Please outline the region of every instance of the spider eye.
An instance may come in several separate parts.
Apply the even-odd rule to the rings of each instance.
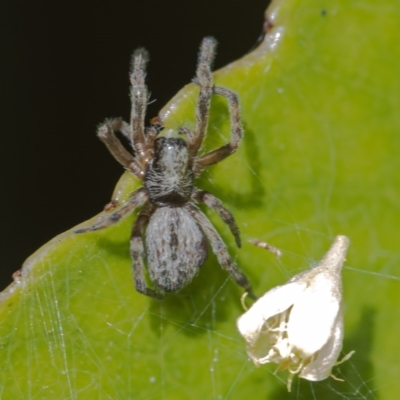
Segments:
[[[158,134],[164,130],[164,126],[160,125],[153,125],[157,132],[157,134]]]

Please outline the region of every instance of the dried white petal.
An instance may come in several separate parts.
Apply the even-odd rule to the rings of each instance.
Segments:
[[[313,381],[317,381],[325,379],[331,375],[331,370],[336,363],[342,347],[343,335],[343,320],[341,307],[342,295],[341,271],[349,244],[349,239],[345,236],[337,236],[330,249],[316,267],[295,276],[284,285],[273,288],[253,304],[251,308],[240,317],[237,322],[238,329],[246,341],[248,354],[256,365],[272,362],[278,364],[280,370],[288,369],[289,373],[288,387],[289,391],[293,375],[297,374],[302,378]]]
[[[328,340],[318,353],[316,358],[303,368],[299,376],[300,377],[312,381],[319,381],[328,378],[331,374],[332,368],[336,363],[342,348],[343,336],[343,318],[341,313],[339,313],[335,322],[333,331]]]

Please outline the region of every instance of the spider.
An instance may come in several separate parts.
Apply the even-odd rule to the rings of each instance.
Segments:
[[[243,135],[238,98],[236,93],[228,89],[213,85],[211,66],[215,55],[216,43],[215,38],[205,37],[201,43],[196,74],[194,81],[200,88],[196,109],[195,127],[193,132],[187,127],[180,127],[178,132],[182,137],[159,137],[160,127],[154,124],[148,128],[144,128],[144,120],[148,97],[147,88],[145,84],[145,68],[147,56],[144,49],[136,50],[133,55],[130,78],[131,84],[131,101],[132,105],[130,125],[120,119],[109,119],[99,126],[97,135],[117,161],[137,178],[143,182],[143,186],[132,192],[127,201],[90,227],[79,229],[74,232],[81,233],[102,229],[114,224],[138,207],[142,207],[133,226],[130,242],[130,252],[133,264],[135,288],[138,292],[154,298],[161,298],[164,292],[176,292],[190,283],[208,257],[208,241],[222,268],[229,272],[232,278],[252,296],[253,292],[248,280],[231,258],[221,237],[209,220],[195,203],[202,203],[215,210],[230,229],[235,239],[237,246],[241,247],[240,232],[233,216],[215,196],[194,186],[194,179],[204,168],[221,161],[236,151]],[[230,142],[206,154],[198,155],[207,130],[211,98],[213,94],[225,97],[228,102],[231,127],[231,138]],[[128,152],[115,135],[116,130],[120,132],[129,140],[133,153]],[[147,260],[147,271],[155,289],[148,287],[145,279],[144,260]]]

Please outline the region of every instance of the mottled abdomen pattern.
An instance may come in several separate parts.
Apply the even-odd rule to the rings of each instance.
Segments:
[[[148,270],[151,279],[158,288],[166,292],[174,292],[184,287],[190,283],[207,257],[207,241],[199,227],[189,212],[185,207],[162,207],[157,209],[151,217],[146,232],[146,243]]]

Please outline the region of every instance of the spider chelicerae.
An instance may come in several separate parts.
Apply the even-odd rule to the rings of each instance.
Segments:
[[[201,42],[195,81],[200,87],[196,109],[195,127],[193,131],[186,126],[179,128],[178,132],[185,137],[159,137],[160,127],[155,124],[145,129],[144,121],[148,95],[145,79],[146,52],[142,49],[138,50],[133,55],[130,78],[132,107],[130,125],[120,119],[109,119],[99,126],[97,135],[117,161],[137,178],[143,182],[143,186],[131,193],[128,200],[92,226],[74,231],[80,233],[102,229],[116,223],[123,217],[137,208],[142,207],[133,226],[130,244],[130,251],[133,264],[135,288],[138,292],[156,298],[161,298],[163,292],[175,292],[189,284],[198,272],[208,255],[208,242],[223,269],[229,272],[232,278],[252,296],[253,292],[248,280],[232,260],[222,239],[210,221],[195,204],[202,203],[215,210],[230,229],[235,239],[237,246],[241,246],[240,233],[233,216],[215,196],[194,186],[194,179],[204,168],[221,161],[236,151],[243,135],[238,98],[236,93],[228,89],[213,85],[211,66],[215,55],[216,43],[215,39],[208,37]],[[211,98],[213,94],[225,97],[228,101],[231,129],[231,138],[229,143],[205,154],[198,155],[207,131]],[[128,140],[133,150],[133,154],[126,150],[114,133],[120,131]],[[146,286],[144,263],[147,259],[147,270],[155,289]]]

